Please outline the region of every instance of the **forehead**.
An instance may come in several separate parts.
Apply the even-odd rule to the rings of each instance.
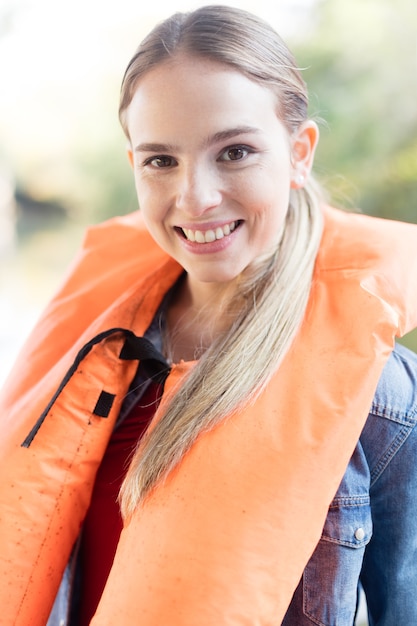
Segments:
[[[147,135],[151,132],[161,134],[172,133],[176,131],[187,133],[191,130],[195,133],[201,131],[206,132],[209,125],[215,132],[220,127],[235,126],[253,126],[262,123],[262,119],[276,118],[278,106],[276,95],[272,89],[259,84],[241,72],[227,65],[209,60],[185,56],[181,56],[162,63],[145,74],[138,82],[131,102],[127,110],[126,120],[130,136],[138,133]]]

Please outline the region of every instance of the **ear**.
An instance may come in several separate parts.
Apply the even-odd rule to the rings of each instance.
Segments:
[[[313,166],[314,156],[319,137],[319,130],[317,124],[312,120],[308,120],[299,127],[291,137],[292,156],[291,161],[292,165],[291,184],[291,188],[296,189],[304,186]]]
[[[127,154],[129,162],[132,168],[133,168],[134,164],[134,157],[132,149],[130,143],[128,143],[127,148]]]

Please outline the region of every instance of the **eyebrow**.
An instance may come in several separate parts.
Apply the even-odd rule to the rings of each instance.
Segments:
[[[135,147],[135,152],[173,152],[178,148],[172,144],[148,143],[142,143]]]
[[[260,132],[259,128],[248,126],[240,126],[237,127],[217,132],[204,140],[203,145],[206,147],[217,143],[221,141],[224,141],[243,134],[251,134]],[[137,145],[134,152],[152,152],[157,153],[172,152],[176,152],[179,148],[173,144],[151,143],[146,142]]]
[[[204,143],[208,146],[225,140],[231,139],[236,136],[244,134],[248,134],[259,133],[260,131],[258,128],[249,126],[241,126],[233,128],[222,131],[220,131],[209,137],[207,139]]]

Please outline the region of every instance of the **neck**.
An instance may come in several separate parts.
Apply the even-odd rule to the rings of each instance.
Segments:
[[[187,275],[178,285],[168,306],[166,322],[166,343],[168,344],[167,355],[174,362],[181,360],[195,360],[204,353],[214,340],[218,338],[228,327],[232,321],[230,311],[230,304],[236,292],[236,285],[211,283],[200,283],[194,284]]]

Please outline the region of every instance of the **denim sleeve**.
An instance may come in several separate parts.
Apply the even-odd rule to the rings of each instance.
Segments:
[[[361,579],[367,599],[370,626],[392,626],[396,624],[417,624],[417,427],[417,356],[399,345],[390,359],[381,378],[367,423],[361,439],[370,467],[370,492],[373,534],[365,553]]]

